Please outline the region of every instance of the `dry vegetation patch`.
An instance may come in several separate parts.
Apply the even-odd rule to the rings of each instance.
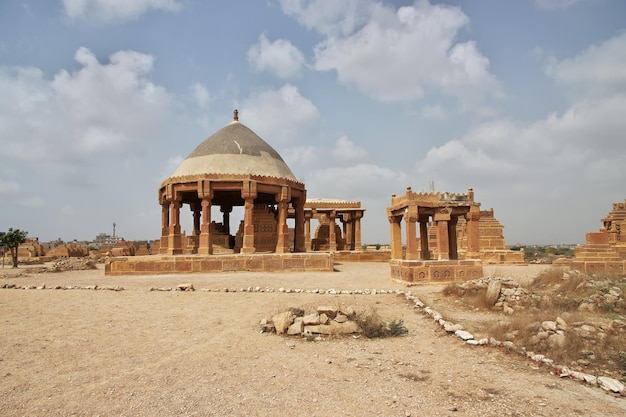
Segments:
[[[461,283],[450,284],[441,291],[448,298],[452,298],[482,312],[493,314],[494,324],[485,330],[486,336],[513,342],[529,351],[544,355],[559,364],[577,370],[600,376],[609,376],[626,382],[626,301],[624,297],[626,290],[626,277],[617,275],[591,275],[551,267],[523,285],[511,279],[493,277]],[[498,295],[493,295],[494,289]]]

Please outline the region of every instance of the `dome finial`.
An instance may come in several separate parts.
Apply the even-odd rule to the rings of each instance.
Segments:
[[[233,119],[234,121],[238,121],[239,120],[238,117],[238,110],[236,109],[234,109],[233,114]]]

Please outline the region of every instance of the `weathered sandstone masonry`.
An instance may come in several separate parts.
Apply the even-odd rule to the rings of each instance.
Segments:
[[[392,195],[391,206],[387,209],[391,238],[391,279],[412,285],[427,282],[445,282],[465,280],[482,276],[482,263],[479,257],[479,235],[480,203],[474,202],[474,191],[470,188],[467,194],[439,193],[414,193],[410,186],[403,196]],[[459,258],[457,231],[457,225],[461,215],[466,220],[467,248],[465,261]],[[437,258],[431,260],[431,251],[429,247],[428,228],[431,218],[436,228],[435,242]],[[402,235],[402,223],[403,219],[405,224],[406,248],[403,252]],[[421,239],[417,239],[418,228]]]
[[[586,241],[585,245],[576,247],[573,260],[558,260],[554,264],[569,265],[573,268],[588,273],[626,273],[626,200],[622,203],[614,203],[612,210],[605,218],[601,219],[603,226],[598,232],[591,232],[586,234]]]
[[[151,252],[159,257],[114,257],[106,266],[105,273],[109,275],[123,275],[233,271],[333,271],[331,253],[305,254],[305,212],[306,190],[304,184],[297,179],[277,151],[250,129],[239,122],[238,111],[234,110],[233,121],[199,144],[159,188],[158,199],[161,209],[161,237]],[[243,207],[244,217],[237,229],[231,230],[230,217],[233,207]],[[181,231],[181,216],[185,212],[192,214],[193,226],[190,237]],[[211,218],[212,208],[218,208],[222,215],[219,223]],[[293,219],[293,230],[288,227],[288,219]]]
[[[300,254],[251,254],[247,255],[239,254],[210,256],[200,255],[161,255],[120,257],[114,258],[105,264],[105,275],[115,276],[120,275],[151,275],[170,274],[243,271],[258,272],[302,272],[306,271],[321,272],[333,272],[333,261],[332,254],[324,253],[302,253]]]
[[[361,223],[365,210],[361,206],[360,202],[355,202],[340,200],[320,199],[307,199],[304,207],[305,225],[305,246],[307,251],[362,251],[361,230]],[[311,234],[311,219],[316,219],[319,224],[312,238]],[[337,224],[337,220],[341,222],[342,228]]]

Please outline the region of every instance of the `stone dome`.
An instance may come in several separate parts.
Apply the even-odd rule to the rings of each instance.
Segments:
[[[277,151],[250,129],[238,121],[236,110],[234,120],[198,145],[178,167],[170,178],[196,176],[210,174],[217,174],[225,177],[232,176],[261,176],[287,179],[291,181],[299,182]]]

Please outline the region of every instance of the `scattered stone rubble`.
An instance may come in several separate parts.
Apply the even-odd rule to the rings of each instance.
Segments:
[[[271,319],[262,319],[259,324],[262,332],[274,332],[279,335],[284,334],[292,336],[298,335],[305,337],[321,337],[321,335],[344,335],[357,333],[361,333],[361,329],[355,320],[357,314],[352,307],[340,308],[329,306],[318,306],[315,313],[307,314],[301,309],[292,308],[286,311],[273,315]]]
[[[0,284],[0,288],[5,289],[30,289],[43,290],[47,289],[62,290],[101,290],[118,291],[122,291],[125,289],[120,286],[113,286],[109,285],[105,286],[95,285],[82,286],[76,285],[60,285],[48,286],[44,284],[38,286],[32,285],[22,285],[6,283],[1,285]]]
[[[430,316],[437,323],[448,333],[457,337],[469,345],[480,346],[488,346],[504,348],[511,352],[515,352],[541,365],[547,366],[552,369],[552,373],[560,377],[567,377],[597,386],[607,391],[626,396],[626,387],[619,380],[604,376],[600,377],[582,372],[572,370],[567,367],[555,364],[553,360],[541,354],[537,354],[531,351],[527,351],[525,347],[518,347],[511,340],[501,341],[491,337],[475,340],[473,335],[464,329],[462,325],[446,321],[440,313],[427,306],[420,300],[407,291],[404,298],[413,303],[416,310]],[[558,344],[562,339],[563,333],[567,328],[567,324],[561,317],[554,321],[545,321],[539,325],[537,336]],[[626,326],[621,320],[614,320],[616,326]],[[588,326],[585,331],[590,331],[592,326]],[[587,325],[581,324],[580,329]]]
[[[87,270],[96,269],[96,261],[95,259],[80,257],[82,258],[69,257],[71,258],[60,258],[53,262],[50,266],[39,269],[38,272],[43,273],[60,272],[80,270]]]
[[[531,306],[534,300],[538,300],[547,296],[540,294],[536,294],[524,288],[517,282],[511,278],[491,277],[486,277],[478,279],[462,282],[455,284],[455,288],[457,296],[463,296],[475,294],[481,291],[485,291],[485,300],[488,305],[492,305],[494,309],[501,310],[507,314],[512,314],[518,310],[523,310]],[[575,270],[563,272],[563,282],[575,277],[582,281],[575,290],[586,290],[593,292],[578,303],[578,309],[582,311],[601,311],[626,312],[626,301],[623,290],[612,281],[607,279],[599,280]],[[578,302],[573,298],[571,302]],[[556,297],[561,297],[557,293]]]

